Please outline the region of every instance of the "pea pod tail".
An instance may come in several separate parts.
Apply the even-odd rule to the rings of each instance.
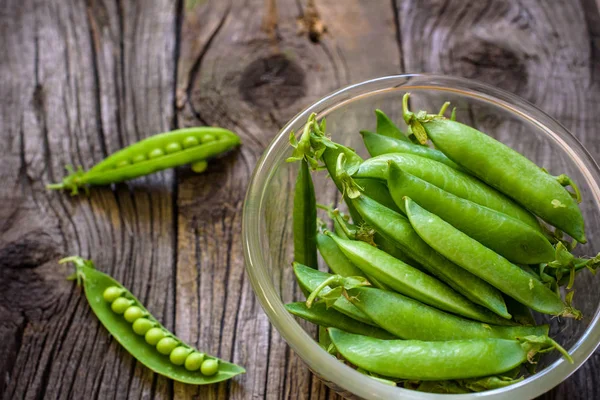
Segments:
[[[63,178],[62,182],[58,183],[52,183],[46,185],[46,189],[51,190],[70,190],[72,196],[79,195],[79,189],[82,188],[85,190],[86,194],[88,194],[88,188],[81,180],[85,173],[80,166],[76,171],[71,165],[67,165],[65,168],[69,174]]]
[[[573,360],[569,353],[553,339],[547,336],[526,336],[520,339],[522,348],[527,352],[527,358],[530,363],[535,364],[536,362],[536,355],[539,354],[549,352],[553,350],[558,350],[569,363],[573,364]]]
[[[90,268],[94,268],[93,262],[90,260],[86,260],[79,256],[71,256],[60,259],[57,263],[62,264],[72,262],[75,264],[76,270],[74,273],[69,275],[66,279],[69,280],[76,280],[79,287],[85,278],[85,273],[84,275],[83,269],[86,267]]]
[[[424,111],[421,111],[416,114],[410,111],[408,104],[410,93],[406,93],[403,97],[402,101],[403,117],[406,123],[411,129],[413,133],[419,142],[419,143],[424,144],[428,142],[428,136],[422,123],[437,119],[445,119],[443,115],[450,103],[448,102],[444,103],[438,114],[428,114]]]

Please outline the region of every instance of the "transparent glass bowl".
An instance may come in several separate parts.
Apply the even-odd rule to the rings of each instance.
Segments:
[[[435,399],[449,396],[418,392],[384,385],[344,365],[323,351],[315,341],[315,327],[291,316],[284,308],[285,303],[303,299],[293,275],[292,213],[293,191],[298,164],[284,162],[291,152],[288,140],[291,131],[300,133],[309,115],[314,112],[327,119],[327,129],[333,140],[356,149],[361,155],[367,156],[358,130],[375,130],[374,109],[380,108],[402,127],[401,100],[404,92],[411,92],[411,110],[424,109],[434,113],[447,100],[457,107],[458,120],[472,125],[512,147],[555,175],[566,173],[578,183],[584,200],[580,205],[585,218],[588,244],[579,246],[575,252],[581,255],[592,255],[600,251],[600,243],[596,240],[600,225],[600,169],[576,138],[557,122],[537,108],[516,96],[490,86],[464,79],[431,75],[398,75],[371,80],[342,89],[318,101],[293,118],[274,139],[256,166],[247,194],[243,211],[243,236],[247,270],[254,290],[271,322],[287,342],[317,376],[344,397],[372,399]],[[600,291],[596,289],[599,280],[592,279],[589,271],[583,271],[577,278],[574,304],[585,316],[583,322],[536,315],[537,322],[550,324],[552,336],[571,353],[575,364],[569,364],[555,352],[544,357],[538,368],[538,372],[520,383],[501,389],[474,394],[452,395],[456,399],[484,398],[489,399],[532,398],[549,390],[567,378],[591,355],[600,342]],[[327,204],[339,202],[339,195],[324,171],[313,175],[318,202]]]

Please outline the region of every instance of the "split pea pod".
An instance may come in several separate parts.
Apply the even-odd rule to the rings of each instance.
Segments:
[[[429,137],[437,148],[459,165],[489,185],[504,193],[547,222],[568,234],[581,243],[586,243],[583,217],[577,203],[581,201],[580,194],[574,182],[564,174],[558,177],[550,175],[524,156],[493,138],[471,127],[439,116],[417,115],[408,110],[408,93],[403,100],[403,109],[405,121],[416,131],[422,132],[420,141],[425,142]],[[571,193],[564,187],[571,185],[576,193]]]
[[[92,309],[100,321],[113,337],[134,357],[148,368],[157,373],[179,382],[200,385],[223,381],[245,372],[244,368],[198,351],[177,338],[156,320],[144,307],[139,300],[118,282],[109,276],[95,269],[93,262],[77,257],[68,257],[60,262],[74,262],[76,267],[75,277],[79,284],[83,284],[86,297]]]
[[[392,339],[396,337],[380,328],[360,322],[345,315],[331,308],[328,309],[324,303],[317,303],[308,308],[304,302],[289,303],[285,305],[286,309],[292,314],[303,319],[323,327],[330,328],[338,328],[348,332],[369,336],[382,339]]]
[[[451,194],[403,170],[396,163],[391,162],[389,167],[388,182],[388,188],[395,202],[400,208],[404,210],[404,197],[410,197],[425,209],[435,214],[482,244],[513,262],[525,264],[535,264],[554,260],[555,252],[551,244],[542,233],[519,220],[497,211]]]
[[[354,168],[355,172],[349,171],[354,178],[367,178],[376,179],[387,182],[388,174],[388,162],[393,161],[403,170],[437,187],[457,196],[516,218],[541,232],[542,230],[537,219],[529,212],[509,198],[470,175],[457,170],[437,161],[414,155],[397,153],[378,156],[364,161],[358,168]]]
[[[308,267],[294,262],[293,266],[295,275],[299,285],[306,292],[310,293],[317,289],[322,283],[333,275],[313,269]],[[366,315],[357,308],[344,297],[339,297],[332,307],[341,313],[360,322],[375,326],[377,325]],[[326,295],[332,289],[326,286],[321,292],[322,295]]]
[[[504,318],[510,318],[500,291],[475,275],[456,265],[440,255],[420,238],[406,218],[400,214],[384,207],[366,196],[362,195],[351,202],[364,221],[397,246],[411,258],[418,261],[426,270],[448,284],[473,302],[483,306]]]
[[[338,351],[351,363],[368,371],[394,378],[418,380],[442,380],[474,378],[501,374],[529,361],[537,353],[557,348],[555,342],[546,337],[529,336],[518,340],[494,339],[458,340],[439,342],[433,342],[413,340],[385,340],[354,334],[333,328],[328,330],[332,341]]]
[[[452,161],[441,152],[435,149],[390,137],[385,136],[367,131],[360,131],[366,148],[369,153],[372,157],[384,154],[395,153],[405,153],[412,154],[426,158],[432,159],[445,164],[456,169],[460,169],[457,164]]]
[[[411,224],[422,239],[438,252],[451,261],[478,276],[514,299],[538,312],[560,316],[580,318],[580,313],[567,306],[558,296],[539,281],[533,278],[526,272],[506,259],[460,231],[439,217],[426,210],[409,198],[406,198],[405,207]]]
[[[76,195],[80,188],[86,188],[91,185],[105,185],[116,183],[146,175],[166,169],[187,164],[192,164],[192,169],[196,172],[202,172],[207,166],[206,160],[232,149],[240,144],[240,139],[236,134],[226,129],[214,127],[197,127],[181,129],[154,135],[129,146],[109,156],[86,172],[81,169],[75,171],[68,166],[70,174],[60,183],[47,185],[47,189],[60,189],[71,190],[71,194]]]
[[[375,324],[396,336],[403,339],[433,341],[442,341],[464,339],[477,339],[494,338],[513,339],[530,335],[545,336],[548,332],[548,326],[500,326],[469,320],[437,309],[395,292],[366,287],[360,287],[347,290],[347,299],[372,320]]]
[[[469,318],[490,323],[497,323],[501,318],[474,304],[445,284],[433,277],[424,273],[417,269],[364,242],[345,240],[332,235],[333,239],[346,256],[365,273],[383,282],[397,292],[434,307]]]

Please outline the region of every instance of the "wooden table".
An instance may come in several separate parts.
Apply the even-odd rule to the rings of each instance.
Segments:
[[[104,398],[202,398],[221,399],[336,398],[335,394],[315,379],[270,325],[255,298],[244,270],[241,239],[241,211],[247,184],[258,157],[285,122],[302,108],[337,88],[373,77],[404,72],[435,72],[477,79],[516,93],[536,104],[575,133],[594,157],[600,161],[600,13],[595,0],[445,0],[317,0],[320,19],[307,18],[310,34],[298,34],[298,17],[306,10],[306,0],[279,0],[277,18],[266,18],[264,0],[190,0],[182,1],[84,0],[4,0],[0,12],[0,110],[1,154],[0,225],[0,389],[5,399]],[[167,327],[200,348],[246,366],[249,373],[233,381],[208,387],[185,386],[156,375],[130,357],[96,320],[79,289],[64,279],[73,267],[56,263],[60,257],[73,254],[93,258],[99,267],[127,285]],[[88,198],[45,191],[44,184],[61,179],[65,163],[89,167],[114,151],[154,133],[192,125],[219,125],[240,133],[244,144],[240,151],[211,164],[207,172],[198,176],[185,168],[162,172],[127,184],[95,189]],[[600,399],[600,355],[598,351],[576,374],[542,398]],[[328,31],[320,36],[321,21]]]

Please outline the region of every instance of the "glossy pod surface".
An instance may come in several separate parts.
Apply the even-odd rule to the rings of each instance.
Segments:
[[[539,281],[531,277],[528,273],[457,229],[437,216],[429,212],[410,199],[406,198],[406,210],[410,221],[415,230],[424,241],[446,258],[483,279],[509,296],[539,312],[555,315],[565,315],[569,312],[566,306],[556,294]]]
[[[208,355],[202,356],[202,365],[209,360],[213,360],[212,365],[216,364],[219,368],[215,371],[213,366],[205,371],[190,371],[183,365],[175,365],[167,355],[161,354],[155,346],[164,338],[174,338],[178,345],[183,347],[190,352],[194,350],[174,337],[169,336],[168,331],[142,306],[140,301],[117,281],[111,277],[95,269],[90,262],[79,262],[74,258],[64,260],[76,262],[78,279],[82,279],[86,297],[92,309],[100,321],[109,332],[130,354],[147,367],[153,371],[174,380],[185,383],[199,385],[215,383],[226,380],[245,372],[245,368]],[[135,304],[144,313],[144,317],[137,320],[133,325],[125,319],[123,315],[118,314],[111,308],[119,299],[123,299],[130,304]],[[119,289],[119,297],[111,303],[104,295],[108,288],[115,288]],[[154,333],[157,340],[154,346],[149,344],[147,339]],[[211,376],[203,375],[205,372],[213,374]],[[116,290],[109,289],[109,293]],[[137,333],[135,329],[140,329]]]
[[[360,134],[362,135],[365,146],[370,155],[373,157],[385,154],[396,153],[407,153],[435,160],[456,169],[460,169],[457,164],[452,161],[441,152],[438,150],[412,143],[411,142],[381,135],[380,134],[367,131],[361,131]]]
[[[302,160],[295,186],[293,211],[294,249],[294,260],[300,263],[314,268],[318,268],[316,235],[317,233],[317,220],[316,201],[313,182],[310,173],[308,164],[306,160]]]
[[[354,305],[367,315],[380,327],[402,339],[433,341],[442,341],[464,339],[475,339],[494,338],[513,339],[530,335],[542,336],[548,334],[548,326],[529,327],[521,326],[498,326],[470,320],[444,312],[397,293],[373,288],[362,287],[348,290],[349,297]]]
[[[364,272],[384,282],[394,290],[421,302],[443,310],[477,320],[489,322],[495,321],[495,316],[488,313],[445,284],[433,277],[364,242],[346,240],[333,237],[343,253],[359,267]]]
[[[499,374],[510,370],[527,361],[527,347],[517,340],[495,339],[461,340],[438,342],[411,340],[383,340],[345,332],[337,329],[330,329],[329,333],[333,343],[338,351],[350,362],[364,369],[389,377],[420,380],[439,380],[472,378]]]
[[[352,200],[352,204],[364,220],[381,234],[398,246],[408,255],[419,262],[426,270],[451,286],[472,301],[485,307],[505,318],[510,318],[501,294],[498,290],[480,278],[442,257],[436,251],[423,241],[413,228],[408,219],[398,213],[386,208],[364,195]]]
[[[555,252],[551,244],[542,233],[519,220],[497,211],[451,194],[413,175],[402,170],[397,164],[392,162],[389,169],[388,186],[394,200],[400,208],[404,210],[404,197],[410,197],[425,209],[435,214],[469,236],[513,262],[525,264],[535,264],[554,260]]]
[[[369,336],[382,339],[392,339],[396,337],[386,331],[371,325],[365,324],[349,317],[331,308],[327,309],[325,303],[316,303],[309,309],[303,301],[294,303],[286,304],[286,309],[294,315],[313,323],[323,327],[332,327],[341,329],[348,332]]]
[[[567,233],[582,244],[586,242],[583,217],[577,203],[556,178],[543,171],[539,167],[524,156],[480,131],[458,122],[441,119],[423,123],[427,134],[438,148],[445,153],[448,157],[485,182],[511,197],[544,220]]]
[[[380,156],[374,157],[363,162],[353,176],[357,178],[369,178],[387,181],[388,175],[388,161],[396,162],[400,168],[413,175],[459,197],[463,198],[511,216],[541,231],[539,223],[533,215],[504,195],[473,177],[437,161],[410,154],[387,154]]]

